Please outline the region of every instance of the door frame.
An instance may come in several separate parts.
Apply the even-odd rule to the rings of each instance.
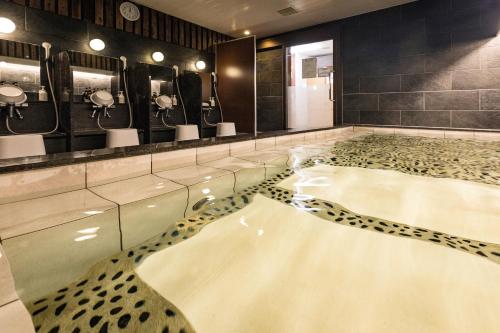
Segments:
[[[335,101],[334,114],[334,126],[339,126],[343,125],[343,77],[342,44],[341,36],[342,22],[331,22],[308,27],[285,33],[260,39],[257,44],[258,46],[258,51],[263,51],[281,47],[283,51],[284,62],[286,59],[286,48],[295,45],[305,44],[329,40],[333,40],[335,75],[334,73],[335,87],[335,92],[334,97]],[[284,84],[286,84],[286,67],[284,69]],[[287,112],[286,104],[282,112]],[[284,105],[286,102],[286,95],[284,95]]]
[[[286,95],[288,84],[288,51],[291,47],[296,46],[326,41],[331,40],[333,45],[332,61],[334,70],[333,75],[334,79],[333,110],[333,126],[340,126],[337,124],[343,124],[342,113],[342,93],[338,94],[343,90],[342,80],[343,81],[341,64],[340,47],[340,43],[339,38],[332,37],[323,39],[297,43],[285,43],[281,46],[283,50],[283,59],[284,63],[283,78],[283,104],[284,120],[285,118],[284,128],[287,129],[288,121],[288,106],[287,93]]]

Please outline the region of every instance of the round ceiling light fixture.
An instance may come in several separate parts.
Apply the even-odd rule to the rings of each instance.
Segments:
[[[163,53],[159,51],[157,51],[152,53],[152,59],[156,62],[160,62],[164,61],[164,57],[165,58]]]
[[[15,31],[16,27],[15,23],[11,20],[7,18],[3,17],[0,17],[0,33],[4,33],[7,34],[11,33]]]
[[[105,47],[106,46],[104,42],[100,39],[92,39],[89,43],[90,48],[95,51],[102,51]]]
[[[245,30],[244,33],[244,35],[249,36],[251,34],[250,30]]]
[[[198,61],[197,61],[195,65],[198,70],[204,70],[206,67],[206,63],[204,61],[200,60]]]

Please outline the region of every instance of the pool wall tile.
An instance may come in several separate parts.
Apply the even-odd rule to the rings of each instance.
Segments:
[[[232,156],[240,154],[242,154],[255,151],[256,144],[256,140],[250,140],[248,141],[238,142],[230,144],[230,155]]]
[[[476,131],[474,133],[474,138],[479,140],[496,141],[500,141],[500,133],[492,133]]]
[[[6,255],[3,250],[2,246],[0,244],[0,307],[8,303],[10,303],[18,299],[9,263]]]
[[[445,138],[449,138],[468,139],[474,139],[474,132],[472,131],[446,131],[444,132]]]
[[[198,210],[193,208],[197,203],[201,205],[204,202],[208,202],[215,199],[220,199],[231,195],[235,192],[233,192],[235,184],[235,177],[233,173],[221,176],[204,182],[189,186],[189,199],[188,206],[186,210],[186,216],[190,216]]]
[[[120,235],[118,213],[118,208],[114,208],[103,213],[69,223],[31,233],[7,239],[2,241],[3,249],[9,259],[16,286],[23,286],[22,290],[17,288],[18,296],[26,303],[35,300],[72,282],[84,273],[97,262],[108,256],[118,253],[120,249]]]
[[[151,155],[144,155],[124,158],[114,159],[96,162],[87,163],[87,186],[89,187],[101,185],[139,176],[146,175],[151,173]]]
[[[120,223],[122,234],[123,248],[127,249],[143,242],[163,232],[173,225],[179,220],[183,218],[188,200],[188,191],[185,186],[184,188],[151,198],[134,202],[120,206]]]
[[[295,134],[291,136],[292,142],[294,144],[303,144],[305,141],[305,134],[303,133],[299,134]]]
[[[1,333],[33,333],[35,332],[32,321],[30,315],[25,307],[21,301],[18,300],[0,307],[0,313]]]
[[[419,135],[418,134],[418,129],[408,128],[396,128],[395,130],[395,134],[398,135],[415,136]]]
[[[283,135],[285,136],[280,136],[276,137],[276,146],[288,146],[292,145],[293,141],[293,136],[291,135]]]
[[[221,145],[217,145],[199,148],[197,148],[197,163],[203,163],[220,159],[227,157],[229,157],[230,153],[230,144],[222,144]]]
[[[105,199],[116,203],[122,206],[131,203],[169,193],[176,190],[183,188],[184,186],[157,176],[152,174],[136,177],[112,183],[90,188],[90,190]],[[134,189],[132,191],[126,189]]]
[[[307,143],[312,143],[316,141],[317,139],[317,134],[315,132],[311,132],[309,133],[305,133],[304,136],[304,142]]]
[[[257,139],[256,142],[256,149],[257,151],[261,150],[270,149],[274,149],[276,145],[276,137],[269,137],[271,138]]]
[[[0,205],[0,215],[5,217],[0,222],[0,239],[4,240],[10,238],[34,232],[83,219],[91,216],[100,214],[111,209],[116,208],[116,204],[98,196],[86,189],[76,191],[68,192],[35,199],[11,203]]]
[[[0,204],[8,203],[36,198],[85,188],[85,164],[76,164],[74,165],[50,168],[6,174],[0,175],[0,193],[3,193],[0,197]]]
[[[196,164],[197,153],[196,148],[192,148],[194,149],[179,150],[167,152],[162,153],[152,154],[152,173],[157,172],[175,169]]]

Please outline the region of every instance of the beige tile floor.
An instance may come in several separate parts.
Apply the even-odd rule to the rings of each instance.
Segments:
[[[305,212],[258,195],[251,205],[208,226],[196,236],[151,256],[136,270],[142,279],[182,310],[198,332],[395,332],[467,332],[497,332],[500,324],[498,313],[500,306],[500,266],[482,258],[426,242],[405,239],[333,224]]]

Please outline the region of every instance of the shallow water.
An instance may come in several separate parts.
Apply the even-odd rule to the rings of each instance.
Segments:
[[[228,198],[213,202],[201,212],[178,222],[176,226],[141,245],[98,263],[83,277],[71,285],[28,306],[39,332],[339,332],[494,332],[500,324],[497,311],[500,307],[500,211],[500,143],[390,136],[369,136],[331,144],[311,145],[294,150],[292,167],[257,186],[250,187]]]

